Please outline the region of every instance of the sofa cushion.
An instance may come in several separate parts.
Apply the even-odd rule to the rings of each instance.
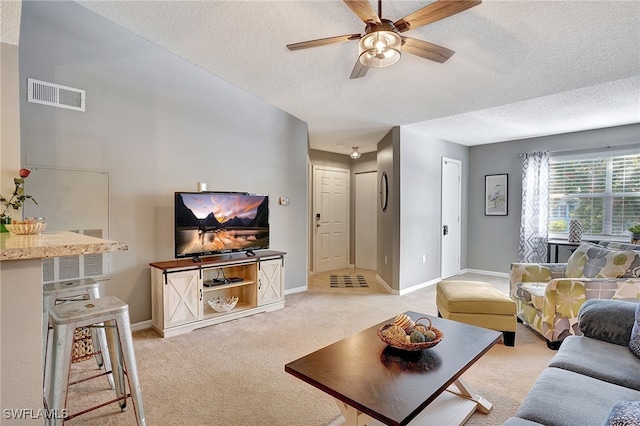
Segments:
[[[605,247],[620,250],[633,250],[637,251],[640,250],[640,245],[637,245],[615,241],[601,241],[597,244]]]
[[[630,351],[637,357],[640,358],[640,303],[636,306],[635,315],[635,319],[630,338],[628,347],[629,346]]]
[[[631,250],[636,252],[636,256],[634,260],[628,268],[624,275],[625,278],[640,278],[640,245],[631,244],[612,241],[603,241],[598,243],[600,245],[612,249],[628,251]]]
[[[640,401],[618,401],[614,406],[604,424],[604,426],[613,426],[636,425],[640,425]]]
[[[522,300],[536,308],[537,310],[542,311],[544,306],[544,302],[545,290],[547,286],[548,282],[521,282],[516,285],[517,291],[517,296]]]
[[[589,299],[581,307],[578,317],[579,328],[584,336],[619,345],[628,346],[634,321],[637,303],[624,301],[603,299]]]
[[[515,417],[511,417],[504,422],[502,426],[539,426],[542,424],[535,422],[533,422],[528,420],[522,419]]]
[[[640,391],[640,361],[628,350],[627,346],[616,345],[587,337],[579,336],[568,336],[563,342],[558,352],[551,361],[549,366],[559,368],[595,378],[604,381]]]
[[[606,419],[614,404],[620,400],[640,400],[640,392],[569,371],[553,367],[549,367],[543,371],[517,411],[516,417],[550,426],[583,425],[601,425]]]
[[[567,262],[567,267],[566,274],[567,278],[619,278],[624,276],[637,258],[637,253],[631,250],[627,251],[614,249],[586,242],[584,242],[572,253]]]

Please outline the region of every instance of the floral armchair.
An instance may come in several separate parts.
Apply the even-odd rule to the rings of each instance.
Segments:
[[[566,336],[581,334],[577,324],[579,309],[587,299],[614,299],[634,301],[640,301],[640,246],[610,242],[595,244],[584,242],[575,250],[566,263],[512,263],[510,270],[510,295],[517,305],[517,317],[542,335],[550,348],[557,349]]]

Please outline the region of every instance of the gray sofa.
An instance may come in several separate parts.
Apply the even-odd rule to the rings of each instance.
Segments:
[[[629,350],[629,342],[633,326],[636,319],[635,314],[637,303],[604,299],[595,299],[586,301],[580,311],[578,320],[582,336],[570,336],[566,338],[546,369],[541,374],[517,411],[516,416],[507,420],[503,426],[543,425],[548,426],[582,426],[607,424],[623,405],[626,409],[630,403],[615,404],[620,401],[640,401],[640,359]],[[640,419],[640,409],[634,409],[635,418]],[[639,424],[634,422],[628,423],[613,423],[611,424]]]

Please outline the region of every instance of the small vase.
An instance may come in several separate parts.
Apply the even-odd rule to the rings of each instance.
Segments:
[[[632,233],[631,240],[631,244],[640,244],[640,233]]]
[[[582,232],[583,229],[582,224],[579,220],[572,219],[570,222],[569,229],[568,242],[577,243],[581,242]]]
[[[7,233],[8,231],[6,227],[4,226],[7,224],[11,224],[11,217],[9,216],[1,216],[0,219],[0,233]]]

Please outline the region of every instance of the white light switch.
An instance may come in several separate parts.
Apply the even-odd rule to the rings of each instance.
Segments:
[[[287,197],[282,196],[280,197],[279,198],[279,203],[284,206],[289,205],[289,198]]]

